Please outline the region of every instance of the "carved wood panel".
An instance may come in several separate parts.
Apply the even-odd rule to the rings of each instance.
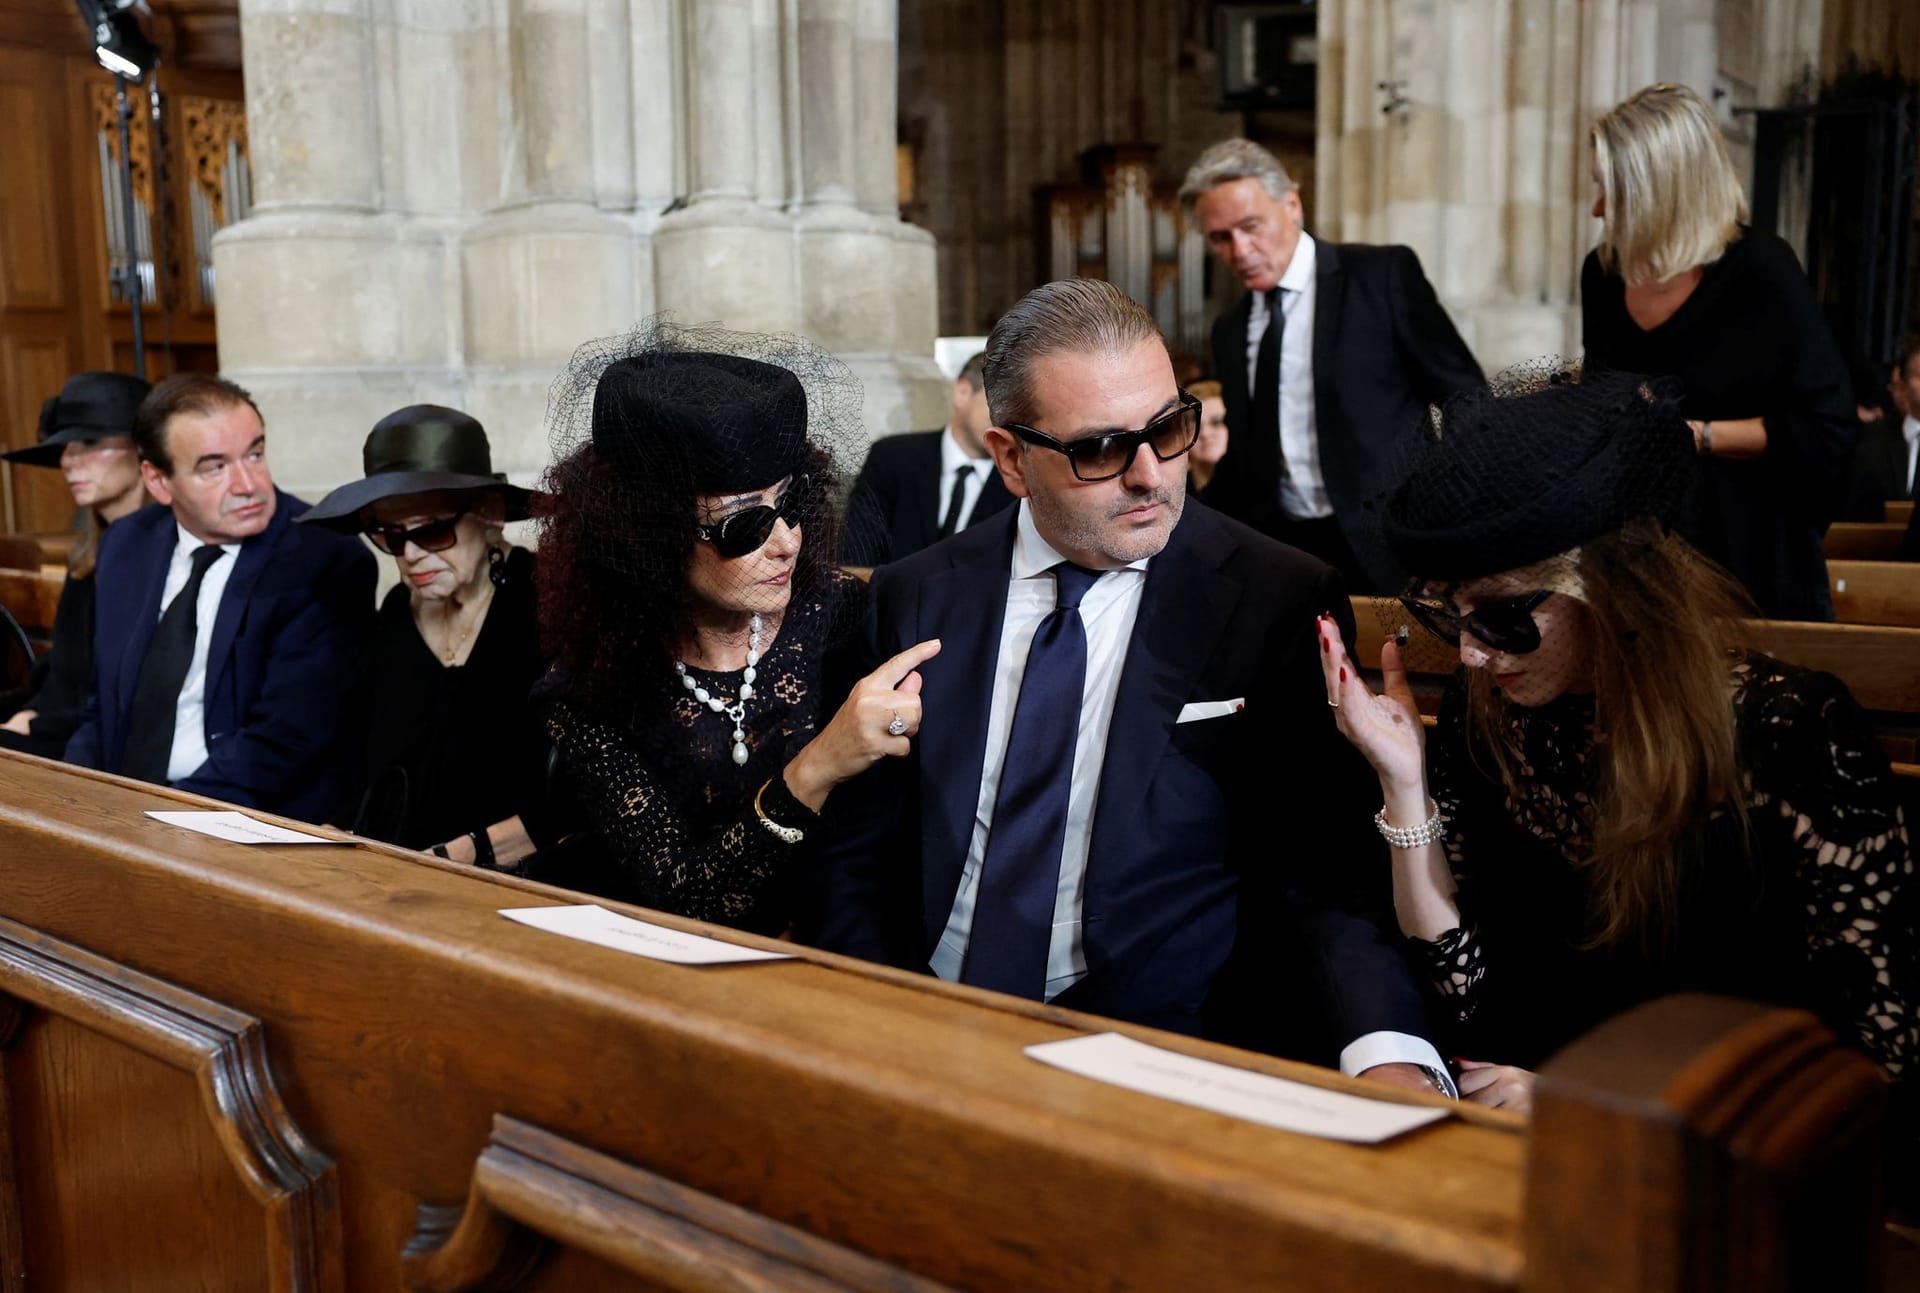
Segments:
[[[946,1287],[510,1118],[496,1115],[489,1144],[476,1163],[465,1209],[422,1206],[418,1227],[402,1263],[407,1286],[422,1293],[474,1293],[519,1288],[532,1276],[550,1250],[590,1256],[657,1289],[686,1293],[936,1293]]]
[[[210,1241],[225,1245],[219,1262],[257,1251],[257,1273],[239,1286],[263,1286],[278,1293],[326,1293],[343,1288],[337,1187],[332,1163],[294,1125],[275,1085],[259,1020],[13,922],[0,918],[0,990],[27,1016],[7,1015],[5,1084],[15,1150],[0,1178],[20,1182],[18,1191],[0,1189],[0,1208],[12,1203],[11,1216],[0,1215],[0,1240],[24,1230],[29,1242],[4,1254],[4,1269],[17,1270],[35,1255],[93,1274],[57,1286],[93,1286],[117,1272],[138,1272],[160,1263],[196,1281]],[[91,1249],[65,1242],[57,1258],[41,1243],[55,1217],[66,1223],[78,1217],[115,1226],[111,1246],[102,1233]],[[236,1208],[260,1227],[251,1233],[224,1232],[195,1244],[195,1219],[235,1216]]]

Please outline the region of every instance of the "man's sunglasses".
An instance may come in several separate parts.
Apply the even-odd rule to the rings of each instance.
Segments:
[[[1426,629],[1444,641],[1458,646],[1464,630],[1493,651],[1513,655],[1529,654],[1540,647],[1540,630],[1532,612],[1554,594],[1551,590],[1538,590],[1522,595],[1479,602],[1472,611],[1462,615],[1449,596],[1431,597],[1418,588],[1400,596],[1399,601]]]
[[[426,552],[437,553],[451,548],[457,540],[457,525],[470,509],[463,509],[451,516],[431,521],[410,529],[397,526],[368,523],[363,530],[376,547],[389,555],[400,556],[409,542]]]
[[[789,526],[798,529],[809,508],[810,500],[808,477],[801,475],[794,478],[775,506],[763,504],[732,513],[709,525],[697,525],[695,533],[699,540],[709,543],[722,559],[736,559],[751,554],[765,545],[771,536],[776,520],[785,520]]]
[[[1084,482],[1098,482],[1115,478],[1127,472],[1142,444],[1149,446],[1160,461],[1170,461],[1188,452],[1196,441],[1201,427],[1201,403],[1182,391],[1180,406],[1141,429],[1111,433],[1063,442],[1032,427],[1009,422],[1004,428],[1027,442],[1065,455],[1076,478]]]

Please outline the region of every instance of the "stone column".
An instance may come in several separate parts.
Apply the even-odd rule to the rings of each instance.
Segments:
[[[624,330],[657,309],[738,328],[800,330],[847,359],[866,380],[872,432],[934,424],[945,404],[932,359],[935,281],[931,239],[898,220],[894,189],[894,0],[521,0],[510,7],[429,0],[241,0],[256,195],[255,215],[217,236],[222,368],[255,392],[268,418],[277,480],[309,496],[356,475],[365,430],[392,408],[424,399],[467,407],[487,425],[499,467],[528,482],[546,466],[545,391],[578,343]],[[810,81],[803,64],[832,73]]]

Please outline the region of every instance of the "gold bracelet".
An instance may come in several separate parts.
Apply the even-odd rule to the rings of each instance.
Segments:
[[[782,825],[769,818],[763,809],[761,800],[766,789],[771,784],[770,780],[762,785],[756,792],[753,803],[754,810],[761,825],[777,838],[788,844],[796,844],[804,840],[804,831],[798,828]]]

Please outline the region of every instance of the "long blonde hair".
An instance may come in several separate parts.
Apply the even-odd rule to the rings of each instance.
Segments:
[[[1602,268],[1633,285],[1663,281],[1687,270],[1714,262],[1739,235],[1739,224],[1748,218],[1747,198],[1727,153],[1724,138],[1708,106],[1688,87],[1664,83],[1645,87],[1601,116],[1590,130],[1596,171],[1604,200],[1603,229],[1597,250]]]
[[[1647,947],[1663,947],[1678,913],[1686,837],[1717,807],[1735,814],[1744,835],[1745,813],[1731,702],[1739,618],[1754,613],[1736,583],[1682,540],[1646,520],[1582,546],[1577,563],[1588,627],[1586,641],[1595,701],[1596,784],[1591,857],[1584,864],[1590,880],[1591,946],[1615,946],[1631,939]],[[1517,798],[1523,761],[1504,698],[1480,669],[1468,670],[1469,727],[1474,746],[1489,753],[1502,781]]]

